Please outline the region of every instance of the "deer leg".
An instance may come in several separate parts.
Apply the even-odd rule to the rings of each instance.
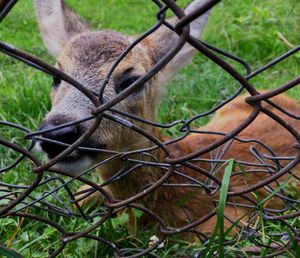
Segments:
[[[84,185],[79,188],[75,197],[75,199],[79,205],[80,206],[84,208],[89,207],[89,208],[99,206],[104,203],[104,198],[102,194],[98,191],[93,191],[94,188],[89,185],[85,184],[87,185]]]

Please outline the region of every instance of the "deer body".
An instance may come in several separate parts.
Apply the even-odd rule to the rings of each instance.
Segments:
[[[176,188],[175,189],[165,187],[159,190],[154,194],[144,200],[143,205],[150,208],[157,214],[166,219],[174,226],[182,226],[186,225],[188,221],[194,221],[205,216],[215,208],[214,201],[218,200],[218,195],[208,195],[203,189],[199,190],[188,188]],[[280,125],[261,112],[252,124],[238,136],[243,139],[254,139],[259,140],[266,144],[279,156],[288,157],[294,157],[298,151],[292,147],[296,143],[293,136]],[[224,133],[229,132],[236,127],[250,115],[252,107],[245,102],[245,98],[249,95],[243,95],[234,100],[229,104],[218,110],[214,118],[205,126],[198,128],[201,131],[215,131]],[[157,181],[163,175],[154,168],[141,168],[117,182],[110,185],[110,190],[115,198],[120,200],[127,199],[141,191],[145,186],[150,185]],[[213,143],[222,136],[218,135],[202,134],[195,133],[185,138],[181,141],[169,146],[169,151],[176,157],[181,157]],[[250,148],[254,147],[262,153],[270,155],[267,150],[258,144],[253,142],[246,143],[234,141],[231,147],[222,159],[226,160],[231,159],[257,164],[257,158],[250,152]],[[269,175],[262,173],[251,173],[246,175],[242,174],[231,178],[230,187],[236,190],[242,190],[267,178]],[[295,114],[300,114],[300,107],[299,103],[283,94],[270,99],[276,104]],[[233,207],[226,207],[225,214],[235,222],[250,212],[248,209]],[[116,161],[110,166],[100,168],[99,173],[103,179],[107,180],[113,176],[121,167],[116,166]],[[290,118],[269,105],[264,105],[286,121],[298,131],[300,130],[300,125],[299,121]],[[197,227],[200,231],[212,233],[216,224],[216,215],[214,217]],[[204,181],[206,177],[190,169],[182,167],[180,171],[183,173],[200,181]],[[284,203],[278,198],[272,198],[266,207],[276,209],[284,207]],[[189,181],[178,176],[171,176],[167,183],[189,183]],[[194,164],[203,169],[209,171],[211,167],[211,163],[201,161]],[[262,199],[270,193],[262,189],[260,189],[255,193]],[[161,150],[160,153],[155,153],[159,162],[164,162],[165,158]],[[191,193],[194,196],[179,206],[180,199],[188,197]],[[299,164],[294,170],[297,176],[300,174],[300,167]],[[222,169],[217,176],[221,181],[223,176],[223,170]],[[229,221],[225,221],[225,229],[232,225]],[[236,202],[245,203],[245,200],[235,198]],[[284,182],[288,176],[283,176],[279,181]],[[209,159],[209,153],[200,157]],[[157,134],[160,139],[164,139],[163,135]],[[245,167],[250,168],[250,165]]]
[[[62,0],[35,0],[38,19],[43,39],[48,49],[57,59],[57,67],[73,77],[92,91],[98,92],[108,70],[134,38],[110,31],[93,31],[90,26],[66,6]],[[218,195],[209,195],[202,189],[162,187],[140,200],[147,207],[168,221],[172,226],[181,226],[205,216],[215,208],[214,201],[218,199]],[[175,33],[165,27],[161,27],[135,47],[124,59],[115,70],[104,91],[104,99],[111,99],[147,72],[172,46],[178,37]],[[114,106],[114,108],[136,115],[155,122],[157,108],[161,100],[167,80],[192,59],[194,49],[187,44],[183,48],[166,67],[135,92]],[[79,91],[64,81],[54,80],[52,95],[52,108],[45,118],[42,130],[90,116],[93,106],[90,100]],[[154,146],[152,142],[141,135],[117,123],[104,119],[98,128],[83,145],[88,147],[103,148],[125,152]],[[294,138],[279,125],[263,114],[259,114],[255,121],[239,134],[242,139],[255,138],[267,144],[280,156],[295,156],[296,150],[291,147],[295,142]],[[143,166],[136,169],[125,177],[109,185],[109,190],[117,201],[129,198],[155,182],[165,173],[154,167]],[[242,96],[220,109],[210,123],[198,129],[216,131],[225,133],[231,131],[251,113],[252,107],[244,102],[245,96]],[[179,157],[211,144],[222,136],[194,133],[179,142],[167,146],[173,157]],[[75,151],[54,166],[72,172],[81,172],[90,166],[107,158],[106,154],[91,155]],[[78,125],[56,130],[45,135],[45,137],[71,144],[93,125],[91,120]],[[253,145],[262,151],[261,147],[254,143],[241,143],[235,140],[223,159],[233,159],[250,162],[258,162],[248,149]],[[124,162],[119,158],[115,158],[98,168],[102,180],[108,180],[123,168]],[[265,175],[250,173],[246,175],[239,175],[232,178],[230,188],[242,189],[261,180]],[[274,98],[274,101],[293,113],[300,114],[300,104],[283,95]],[[208,18],[207,13],[191,23],[190,28],[191,35],[198,38],[201,34]],[[50,159],[59,154],[63,150],[52,143],[42,142],[40,146]],[[231,218],[236,220],[246,213],[245,209],[231,206],[224,212]],[[151,126],[133,120],[133,122],[149,133],[164,141],[164,137]],[[186,167],[181,167],[179,172],[204,182],[205,177]],[[206,222],[199,225],[198,230],[211,232],[215,225],[215,216]],[[188,183],[188,179],[172,174],[167,183]],[[165,162],[165,154],[160,150],[155,150],[152,154],[158,162]],[[202,0],[196,0],[186,8],[185,12],[189,13],[202,4]],[[273,110],[296,128],[300,130],[299,122],[290,118]],[[209,163],[199,161],[194,164],[207,171],[211,169]],[[151,162],[152,158],[137,154],[130,157]],[[182,204],[178,204],[178,200],[190,194],[194,196]],[[270,206],[283,205],[279,202],[274,201]],[[217,177],[222,179],[223,173],[218,171]],[[261,189],[261,196],[267,194]],[[200,158],[210,158],[207,154]],[[232,224],[226,222],[227,228]]]

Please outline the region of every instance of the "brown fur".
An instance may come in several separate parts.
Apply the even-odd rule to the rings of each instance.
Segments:
[[[218,195],[210,196],[203,190],[197,190],[190,188],[180,188],[170,189],[165,187],[160,189],[153,194],[145,198],[143,204],[165,219],[173,226],[183,226],[188,224],[188,221],[194,221],[205,216],[215,208],[213,201],[218,200]],[[262,141],[270,147],[279,156],[295,156],[298,151],[292,147],[296,142],[295,138],[280,125],[264,114],[260,113],[253,123],[238,135],[244,139],[256,139]],[[229,132],[247,118],[252,111],[252,107],[245,103],[245,95],[238,98],[219,110],[211,121],[205,126],[197,129],[204,130],[223,132]],[[116,183],[111,184],[109,187],[114,197],[121,200],[126,199],[141,191],[144,187],[157,181],[162,175],[158,170],[148,168],[137,170]],[[172,155],[179,157],[195,151],[211,144],[222,136],[195,133],[185,138],[185,139],[170,146],[169,149]],[[223,158],[224,160],[232,159],[249,162],[258,163],[254,155],[250,153],[249,147],[255,147],[265,154],[270,154],[256,143],[242,143],[234,141],[229,150]],[[263,173],[249,173],[245,175],[232,176],[230,184],[231,189],[240,190],[255,184],[268,177],[270,175]],[[300,105],[294,100],[284,95],[280,95],[271,100],[289,111],[299,115],[300,113]],[[252,210],[230,206],[227,206],[224,213],[235,222],[246,215]],[[298,131],[300,130],[300,125],[299,121],[292,119],[276,110],[268,105],[264,105],[285,120]],[[216,215],[208,221],[198,226],[197,229],[203,232],[212,232],[216,224]],[[182,168],[181,172],[201,181],[205,180],[205,177],[196,172],[186,168]],[[279,198],[273,198],[267,203],[266,207],[271,208],[280,208],[284,205]],[[112,175],[110,167],[105,167],[99,170],[99,171],[104,180],[109,179]],[[178,176],[173,175],[168,181],[170,183],[189,183],[189,181]],[[194,164],[201,168],[209,171],[211,163],[199,162]],[[261,200],[268,194],[265,190],[260,189],[256,191],[256,195]],[[180,199],[185,198],[191,194],[194,196],[182,205],[178,204]],[[230,197],[229,201],[234,202],[250,203],[240,198],[231,199]],[[241,220],[240,225],[248,224],[248,217],[246,216]],[[293,171],[299,176],[300,174],[300,168],[298,165]],[[164,155],[157,155],[160,162],[164,162]],[[232,224],[227,220],[225,223],[225,228],[229,228]],[[217,176],[221,180],[223,176],[223,168]],[[286,181],[286,175],[277,180],[280,182]],[[200,158],[210,158],[208,153]],[[249,194],[251,195],[247,196],[255,200],[254,195]],[[245,170],[251,168],[251,166],[245,166]],[[113,162],[112,167],[119,163]],[[274,182],[271,186],[277,186]],[[164,137],[157,135],[163,139]]]
[[[134,38],[110,31],[93,32],[89,26],[60,0],[35,0],[40,27],[45,44],[53,55],[57,57],[58,62],[57,66],[93,91],[99,91],[104,78],[112,64],[120,54],[131,43]],[[215,208],[213,201],[218,199],[218,195],[210,196],[202,189],[162,187],[144,198],[140,202],[163,218],[172,226],[183,226],[206,215]],[[116,96],[116,87],[128,76],[142,76],[173,46],[178,36],[166,28],[162,27],[138,45],[127,55],[116,69],[107,85],[104,94],[105,99],[110,99]],[[166,82],[191,59],[195,50],[188,43],[167,66],[138,90],[114,106],[114,108],[134,114],[149,120],[155,120],[157,108],[162,98]],[[71,85],[63,81],[52,93],[52,108],[45,119],[44,124],[55,124],[77,120],[90,115],[93,106],[89,99]],[[91,147],[104,146],[109,149],[127,152],[152,146],[152,142],[139,134],[117,123],[104,119],[99,127],[84,145]],[[254,138],[259,139],[271,147],[278,156],[294,156],[297,152],[292,146],[296,141],[283,127],[261,112],[254,122],[238,135],[243,139]],[[124,200],[136,194],[157,181],[163,175],[162,171],[149,167],[142,167],[107,187],[115,199]],[[228,132],[236,127],[249,116],[252,110],[251,106],[245,103],[245,96],[238,98],[219,110],[211,121],[200,129],[213,131]],[[192,134],[181,141],[173,144],[168,147],[173,156],[180,157],[211,144],[222,136],[207,134]],[[259,163],[248,149],[253,146],[263,153],[270,154],[256,143],[242,143],[234,141],[223,159],[232,158],[236,160]],[[78,160],[72,164],[58,163],[56,166],[75,173],[76,170],[82,171],[91,165],[103,160],[109,156],[101,153],[95,157],[82,157],[75,151],[69,155]],[[233,175],[230,185],[231,189],[243,189],[264,179],[268,175],[261,173],[249,173],[245,175]],[[99,171],[100,176],[104,181],[110,178],[123,167],[124,163],[120,158],[116,158],[100,166]],[[284,95],[274,97],[274,102],[299,115],[300,107],[298,103]],[[200,36],[206,23],[208,13],[194,21],[190,26],[191,35],[196,37]],[[227,206],[225,212],[228,217],[236,221],[244,215],[250,213],[249,209]],[[211,233],[216,223],[216,216],[199,225],[196,229]],[[299,122],[290,118],[271,107],[267,106],[275,113],[284,119],[298,131],[300,130]],[[153,127],[139,122],[132,121],[138,126],[161,139],[165,140]],[[180,171],[200,181],[204,181],[205,177],[183,166]],[[167,182],[172,183],[188,183],[187,179],[174,174]],[[189,13],[202,4],[202,0],[195,0],[185,11]],[[87,131],[92,126],[93,120],[80,124],[80,131]],[[275,198],[268,202],[268,207],[278,207],[284,204]],[[161,162],[166,161],[162,151],[155,151],[151,153]],[[204,161],[193,164],[205,170],[210,170],[210,164]],[[137,155],[129,157],[148,161],[152,161],[150,157]],[[261,189],[255,192],[261,199],[267,194],[265,190]],[[180,205],[178,201],[190,195],[194,196]],[[248,202],[239,198],[229,198],[233,202]],[[222,180],[222,170],[215,175]],[[248,223],[246,216],[239,224]],[[226,219],[225,228],[232,224]],[[210,158],[208,153],[200,158]],[[145,217],[141,220],[148,222],[149,218]],[[248,197],[254,199],[253,195],[249,194]],[[294,171],[299,171],[299,165]],[[94,199],[95,195],[88,198]],[[281,181],[287,177],[281,177]],[[80,190],[88,188],[85,186]]]

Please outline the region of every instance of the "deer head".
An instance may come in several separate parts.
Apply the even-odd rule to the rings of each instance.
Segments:
[[[41,33],[44,42],[49,51],[57,60],[56,66],[64,72],[83,84],[89,90],[98,92],[106,74],[114,62],[135,38],[110,30],[94,31],[89,24],[79,17],[61,0],[35,0],[37,15]],[[163,25],[154,33],[149,36],[135,47],[118,66],[112,75],[104,91],[104,99],[109,100],[125,89],[142,76],[171,48],[178,37],[178,35]],[[186,44],[180,52],[155,76],[126,98],[113,107],[149,120],[156,120],[156,111],[162,98],[166,82],[184,66],[190,61],[194,53],[194,48]],[[52,108],[45,118],[41,128],[49,128],[90,116],[93,105],[86,96],[67,82],[54,79],[51,96]],[[149,146],[150,142],[142,136],[135,132],[104,118],[99,127],[84,144],[83,146],[104,148],[121,151],[131,150]],[[101,160],[101,155],[92,155],[75,151],[58,163],[59,167],[73,172],[86,168],[95,162]],[[89,121],[53,131],[44,135],[45,137],[70,144],[76,141],[91,125],[93,121]],[[197,38],[201,35],[208,18],[208,13],[191,22],[190,27],[190,34]],[[62,152],[63,148],[48,142],[42,142],[38,144],[50,159]],[[193,2],[185,9],[185,13],[189,13],[201,5],[203,1],[199,0]],[[137,124],[151,134],[154,129],[144,124]],[[175,17],[171,22],[176,22]]]

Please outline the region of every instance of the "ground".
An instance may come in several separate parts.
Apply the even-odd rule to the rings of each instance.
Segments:
[[[289,50],[300,42],[300,9],[299,0],[270,0],[266,1],[256,0],[224,0],[214,10],[202,39],[213,45],[244,59],[254,70],[269,62]],[[168,92],[159,113],[159,121],[168,122],[198,114],[214,106],[237,89],[238,84],[220,68],[198,53],[192,63],[173,79],[168,88]],[[0,53],[0,119],[20,124],[35,131],[50,108],[49,94],[51,86],[51,77],[28,67],[15,60]],[[83,1],[69,0],[70,5],[98,29],[111,29],[130,34],[139,34],[148,29],[155,21],[155,15],[156,9],[151,1],[131,0],[89,0]],[[7,18],[1,24],[0,39],[20,48],[24,49],[51,63],[55,62],[48,53],[42,43],[36,23],[32,1],[20,1]],[[17,230],[18,220],[11,218],[0,220],[0,243],[8,245],[28,257],[47,257],[50,245],[55,246],[57,236],[54,230],[35,223],[31,224],[25,221],[21,228]],[[250,81],[258,89],[266,89],[275,88],[300,74],[300,52],[291,57]],[[118,221],[112,220],[96,232],[100,235],[104,235],[109,239],[122,245],[130,242],[130,247],[141,246],[148,240],[140,239],[141,235],[129,236],[123,226],[118,226]],[[82,239],[68,245],[64,252],[64,257],[80,257],[84,254],[88,254],[92,257],[102,257],[109,256],[107,249],[92,242]],[[3,181],[8,183],[21,184],[32,179],[26,163],[8,173],[1,175]],[[82,221],[74,219],[70,221],[62,217],[50,217],[54,220],[58,220],[71,231],[79,230],[85,227]],[[0,127],[0,136],[8,139],[15,138],[17,142],[22,142],[21,134],[13,130],[8,130],[4,127]],[[0,160],[1,167],[10,163],[15,157],[15,153],[7,150],[0,146],[0,155],[5,157]],[[159,254],[162,257],[169,257],[182,251],[178,245],[163,249]],[[289,95],[300,101],[299,87],[288,91]],[[245,70],[241,65],[228,61],[244,75]],[[206,118],[196,122],[200,125],[208,122]],[[182,7],[190,1],[178,1]],[[174,130],[169,130],[168,135],[177,134]]]

